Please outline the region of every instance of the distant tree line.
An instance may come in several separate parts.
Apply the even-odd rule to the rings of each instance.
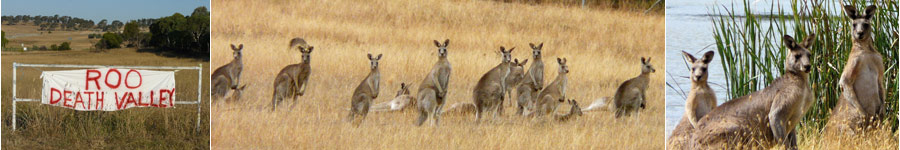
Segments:
[[[16,25],[21,24],[25,25],[29,23],[35,26],[39,26],[41,31],[56,31],[87,30],[99,30],[105,32],[116,32],[124,26],[124,22],[117,20],[109,21],[105,19],[95,23],[93,20],[84,19],[76,17],[55,15],[51,16],[43,16],[18,15],[14,16],[3,16],[0,19],[8,25]],[[140,27],[147,28],[157,19],[146,18],[134,20]]]
[[[154,47],[162,51],[183,55],[201,57],[209,55],[209,42],[210,28],[209,19],[210,13],[206,7],[199,7],[194,10],[190,16],[185,16],[179,13],[157,19],[135,20],[128,22],[121,33],[117,33],[107,32],[103,34],[90,34],[88,38],[101,38],[94,46],[100,50],[107,49],[118,48],[124,44],[128,47],[140,47],[149,46]],[[149,25],[150,32],[140,32],[139,28],[142,28],[148,21],[152,22]]]

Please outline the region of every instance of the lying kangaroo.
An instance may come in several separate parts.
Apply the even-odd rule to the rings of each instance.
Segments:
[[[646,95],[645,94],[649,81],[649,74],[656,71],[650,63],[652,58],[648,58],[646,59],[642,57],[641,62],[642,66],[641,67],[642,73],[638,76],[634,78],[628,80],[622,83],[618,88],[613,98],[613,103],[616,110],[616,118],[625,115],[629,115],[633,112],[639,109],[645,108]]]
[[[572,105],[570,111],[566,114],[561,115],[557,115],[554,117],[556,121],[564,122],[575,119],[575,118],[583,115],[582,109],[578,106],[577,101],[576,102],[573,98],[572,100],[569,100],[569,104]]]
[[[211,83],[212,87],[211,94],[214,99],[220,99],[225,96],[229,89],[235,89],[239,85],[240,77],[242,70],[243,66],[242,61],[242,52],[243,44],[239,44],[241,45],[236,47],[236,46],[232,44],[231,47],[233,51],[233,60],[229,63],[218,68],[214,71],[211,77]]]
[[[614,110],[616,108],[611,108],[614,106],[609,104],[610,97],[606,96],[608,97],[602,97],[596,100],[586,107],[581,110],[584,112],[599,110],[604,111]]]
[[[537,97],[538,92],[543,88],[544,84],[543,85],[544,79],[543,77],[544,73],[544,65],[541,54],[543,43],[536,46],[532,43],[529,44],[533,51],[533,61],[528,71],[526,72],[525,77],[521,84],[517,88],[517,114],[524,115],[523,110],[534,102],[532,97]]]
[[[354,91],[351,102],[351,110],[348,117],[348,120],[353,121],[353,124],[358,125],[364,120],[369,110],[371,103],[374,99],[378,97],[379,90],[380,74],[378,61],[382,58],[382,54],[380,54],[375,57],[372,56],[372,54],[368,54],[368,58],[370,61],[370,65],[371,71],[366,77],[357,87]],[[355,118],[360,117],[362,118]]]
[[[526,59],[521,62],[519,62],[513,65],[511,65],[510,72],[506,80],[507,86],[505,91],[506,93],[506,98],[503,100],[506,105],[502,106],[505,107],[513,104],[513,100],[509,100],[507,99],[512,99],[513,94],[512,94],[515,89],[521,84],[521,82],[524,78],[525,77],[524,66],[528,61],[528,59]]]
[[[831,116],[827,124],[826,131],[834,134],[846,133],[851,135],[866,128],[874,127],[881,119],[885,112],[884,104],[886,96],[884,81],[884,74],[885,68],[882,56],[873,44],[872,31],[870,23],[876,8],[873,4],[867,7],[864,14],[859,14],[854,6],[846,5],[844,9],[846,13],[852,21],[852,49],[839,81],[839,85],[842,89],[842,93],[836,105],[832,110]]]
[[[447,109],[441,112],[442,114],[455,115],[464,115],[469,114],[476,113],[476,108],[475,104],[466,102],[461,102],[463,103],[456,103],[452,105]]]
[[[308,85],[309,76],[311,72],[310,63],[310,55],[314,48],[311,46],[305,49],[301,47],[297,47],[301,52],[303,61],[298,64],[294,64],[286,66],[279,72],[274,81],[273,94],[272,98],[273,104],[273,111],[275,111],[278,105],[286,98],[293,98],[292,109],[296,104],[299,96],[303,96]]]
[[[515,48],[508,50],[501,46],[500,50],[502,58],[502,62],[490,70],[481,77],[477,83],[473,91],[473,102],[476,107],[476,122],[480,121],[483,112],[488,111],[488,109],[495,110],[494,115],[495,119],[498,115],[502,115],[502,103],[504,99],[505,90],[508,89],[506,81],[511,71],[511,53]],[[518,65],[518,62],[514,63]]]
[[[395,98],[390,101],[376,104],[371,107],[370,111],[380,112],[387,111],[394,111],[403,110],[406,108],[410,108],[405,106],[416,105],[415,98],[410,95],[409,86],[404,83],[401,83],[401,87],[397,94]]]
[[[549,115],[555,112],[559,106],[565,99],[567,87],[567,73],[570,72],[566,63],[568,61],[564,58],[557,58],[559,65],[559,72],[557,77],[546,87],[541,90],[531,109],[525,111],[525,116],[542,116]]]
[[[431,125],[438,126],[441,110],[445,101],[444,100],[447,93],[451,70],[452,70],[450,63],[447,58],[447,46],[449,43],[449,38],[442,44],[435,40],[434,43],[438,48],[438,60],[422,82],[419,87],[417,98],[420,115],[416,122],[416,126],[421,126],[430,115],[433,119]]]
[[[688,62],[691,63],[691,73],[690,78],[692,82],[692,87],[686,101],[685,114],[672,132],[671,136],[667,139],[667,147],[674,149],[687,149],[686,144],[691,138],[691,134],[698,125],[699,120],[710,111],[716,107],[716,99],[714,91],[707,85],[708,73],[707,68],[714,56],[714,52],[710,51],[704,54],[700,59],[698,59],[686,52],[682,52]]]
[[[783,41],[790,50],[785,61],[785,70],[782,76],[778,77],[767,87],[759,91],[729,101],[715,108],[701,119],[693,135],[693,148],[713,149],[732,148],[739,146],[751,149],[768,149],[777,144],[782,144],[788,149],[796,149],[796,133],[795,129],[808,109],[813,103],[814,96],[809,85],[808,77],[811,67],[810,61],[811,55],[808,50],[814,41],[815,36],[811,34],[801,43],[797,43],[791,36],[785,35]]]

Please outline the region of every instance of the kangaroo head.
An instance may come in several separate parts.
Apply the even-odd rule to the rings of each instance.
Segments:
[[[691,75],[690,77],[692,81],[699,82],[703,82],[707,81],[708,75],[708,70],[707,72],[708,65],[711,61],[713,59],[714,53],[713,51],[709,51],[704,54],[700,59],[698,59],[691,55],[690,53],[683,51],[683,53],[686,59],[690,64],[691,62]]]
[[[541,57],[541,52],[543,45],[543,43],[541,43],[537,45],[533,44],[534,43],[529,43],[529,44],[533,51],[533,58],[536,59],[540,59]]]
[[[310,47],[305,49],[301,47],[300,49],[302,56],[303,62],[306,63],[310,62],[310,55],[314,48],[313,46],[308,46]]]
[[[564,74],[568,73],[569,71],[567,64],[566,65],[567,61],[566,58],[557,58],[559,65],[560,65],[559,72],[561,75]],[[560,101],[562,101],[561,99]]]
[[[583,113],[577,103],[578,102],[573,99],[569,100],[569,102],[572,106],[570,112],[570,114],[577,116],[582,116],[583,114]]]
[[[646,74],[655,72],[655,70],[651,63],[650,62],[652,58],[647,58],[641,57],[641,61],[642,65],[641,67],[642,71],[642,74]]]
[[[401,87],[399,91],[397,92],[397,96],[400,96],[405,94],[408,95],[410,94],[408,85],[404,84],[406,83],[401,83]]]
[[[867,39],[871,37],[871,26],[870,22],[875,12],[876,6],[870,5],[866,8],[864,14],[859,13],[855,7],[851,5],[845,5],[844,10],[847,15],[851,20],[852,29],[851,34],[852,32],[852,37],[854,41],[859,40]]]
[[[500,48],[500,52],[502,56],[502,62],[505,63],[509,63],[511,60],[511,52],[516,48],[514,47],[508,50],[504,49],[506,48],[502,46]]]
[[[438,54],[439,58],[446,58],[447,54],[447,46],[449,43],[449,39],[446,39],[443,44],[442,44],[436,40],[434,40],[434,43],[437,48],[438,46]]]
[[[519,62],[518,59],[514,59],[510,69],[510,77],[511,79],[507,81],[512,81],[517,83],[510,83],[513,85],[517,84],[520,80],[524,78],[524,65],[527,63],[528,59],[522,60],[524,61]]]
[[[231,47],[233,51],[233,55],[234,59],[240,60],[242,57],[242,52],[243,44],[238,45],[240,46],[236,46],[232,44],[231,43]]]
[[[378,61],[381,59],[382,55],[383,54],[379,54],[375,57],[374,58],[372,54],[368,54],[368,58],[370,61],[371,69],[377,69],[379,64],[378,65]]]
[[[808,73],[811,68],[811,62],[810,60],[811,54],[808,50],[812,45],[815,39],[815,35],[813,34],[808,35],[803,42],[797,43],[794,38],[788,35],[784,35],[783,40],[784,43],[790,50],[785,61],[785,71],[793,73]]]

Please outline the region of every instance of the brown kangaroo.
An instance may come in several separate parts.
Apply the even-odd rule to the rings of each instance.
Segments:
[[[633,112],[643,108],[645,108],[646,95],[645,94],[649,81],[649,74],[656,71],[650,63],[651,58],[644,59],[642,56],[641,61],[641,69],[642,71],[640,75],[634,78],[628,80],[622,83],[618,88],[613,98],[613,103],[616,110],[615,117],[618,118],[624,115],[629,115]]]
[[[220,99],[225,96],[229,89],[235,89],[239,85],[240,77],[242,70],[243,66],[242,61],[242,54],[243,44],[240,44],[240,46],[236,46],[232,44],[231,47],[233,51],[233,60],[229,63],[218,68],[214,71],[211,77],[211,83],[212,87],[211,94],[214,99]]]
[[[374,105],[370,108],[370,111],[381,112],[387,111],[410,110],[408,106],[415,106],[416,103],[415,98],[410,95],[409,87],[410,86],[404,83],[401,83],[401,88],[397,93],[394,99],[391,100],[391,101],[379,103]]]
[[[542,51],[543,43],[536,46],[532,43],[529,44],[533,51],[533,61],[528,71],[526,72],[525,77],[520,86],[517,87],[517,114],[524,115],[524,109],[529,106],[534,102],[533,98],[537,96],[538,92],[543,88],[544,84],[544,64],[542,60]]]
[[[365,119],[371,105],[371,102],[378,97],[379,90],[380,76],[379,65],[378,61],[382,58],[382,54],[380,54],[375,57],[372,56],[372,54],[368,54],[368,58],[370,61],[370,65],[371,71],[366,77],[357,87],[354,91],[351,102],[351,110],[348,117],[348,120],[353,122],[354,125],[358,125]],[[355,118],[360,117],[362,118]]]
[[[786,56],[784,73],[773,81],[769,86],[759,91],[729,101],[715,108],[700,120],[699,125],[693,135],[692,145],[693,149],[714,149],[733,148],[738,146],[753,149],[768,149],[777,144],[783,145],[788,149],[796,149],[796,133],[795,128],[799,123],[809,107],[814,103],[814,96],[809,85],[808,77],[811,67],[810,61],[811,55],[808,50],[814,41],[815,35],[811,34],[801,43],[797,43],[791,36],[785,35],[782,42],[791,50]]]
[[[873,44],[872,31],[870,23],[876,8],[873,4],[867,7],[864,14],[857,13],[855,6],[847,5],[844,9],[849,18],[852,19],[852,49],[839,81],[839,85],[842,89],[842,93],[836,105],[833,109],[829,120],[826,126],[826,132],[834,134],[844,134],[853,135],[868,128],[874,128],[881,119],[885,112],[884,104],[886,96],[884,81],[884,73],[885,69],[882,56]]]
[[[293,98],[292,109],[297,103],[298,97],[305,94],[305,90],[308,86],[308,80],[311,72],[310,63],[310,55],[314,48],[311,46],[306,49],[299,47],[303,60],[298,64],[289,65],[283,68],[276,76],[273,86],[273,111],[275,111],[278,105],[286,98]]]
[[[567,114],[557,115],[553,118],[556,118],[554,119],[560,122],[564,122],[575,119],[578,117],[583,115],[582,109],[578,106],[577,101],[576,101],[573,99],[572,99],[568,101],[570,105],[572,105],[570,110]]]
[[[698,59],[686,52],[682,52],[688,62],[692,64],[690,78],[692,82],[692,87],[686,101],[685,113],[681,120],[677,125],[670,136],[667,141],[667,148],[674,149],[687,149],[686,144],[691,138],[691,134],[697,127],[698,123],[697,122],[710,111],[716,107],[716,101],[715,92],[711,89],[707,83],[708,75],[707,66],[712,60],[715,52],[709,51],[704,54],[700,59]]]
[[[505,90],[508,89],[506,81],[511,71],[511,66],[515,65],[511,63],[511,53],[515,48],[508,50],[501,46],[500,50],[502,57],[501,63],[490,70],[481,77],[477,83],[473,91],[473,102],[476,107],[476,122],[480,121],[483,112],[488,111],[488,109],[495,110],[494,115],[495,119],[498,115],[502,115],[502,103],[504,99]],[[518,62],[514,63],[518,65]]]
[[[438,60],[422,82],[419,87],[418,94],[417,92],[418,107],[420,112],[420,116],[415,122],[417,126],[421,126],[430,115],[432,118],[432,125],[438,126],[439,121],[445,97],[447,93],[451,70],[452,70],[450,63],[447,58],[447,46],[449,43],[449,38],[442,44],[435,40],[434,43],[437,48],[438,46]]]
[[[567,75],[569,71],[567,64],[567,60],[564,58],[557,58],[558,62],[560,66],[558,75],[555,80],[540,91],[537,98],[532,105],[531,109],[526,110],[525,115],[528,116],[548,116],[552,113],[556,112],[560,104],[565,101],[566,94],[567,88]]]

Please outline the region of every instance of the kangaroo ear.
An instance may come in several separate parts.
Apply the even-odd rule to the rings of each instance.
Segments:
[[[510,49],[506,52],[508,53],[511,53],[516,47],[514,47]]]
[[[797,44],[793,37],[792,37],[789,35],[784,35],[783,38],[783,42],[787,48],[793,50],[797,48],[798,48]]]
[[[641,57],[641,60],[642,64],[646,64],[646,59],[643,57]]]
[[[441,44],[437,41],[435,40],[433,41],[436,47],[441,47]]]
[[[873,16],[875,12],[876,8],[876,6],[874,5],[871,5],[867,6],[867,7],[865,11],[865,15],[863,17],[867,19],[871,19]]]
[[[376,59],[376,60],[380,60],[382,58],[382,54],[378,54],[378,55]]]
[[[844,8],[844,10],[848,17],[851,17],[849,18],[853,19],[857,18],[857,10],[854,6],[850,5],[845,5]]]
[[[561,58],[557,58],[558,62],[558,63],[562,64],[563,62]]]
[[[500,48],[500,52],[503,53],[507,52],[505,51],[505,47],[501,46]]]
[[[650,62],[652,59],[652,57],[648,57],[647,61],[646,62],[646,63],[650,63]]]
[[[538,49],[542,49],[542,48],[544,44],[542,43],[541,42],[538,46]]]
[[[306,53],[311,53],[313,51],[314,47],[313,46],[309,46],[309,49],[308,47],[306,51],[308,52]]]
[[[705,53],[703,57],[703,59],[702,57],[704,63],[709,64],[713,58],[714,54],[714,52],[713,51],[709,51]]]
[[[812,46],[816,39],[816,35],[813,33],[812,33],[808,35],[801,44],[805,48],[809,49]]]
[[[692,63],[696,61],[697,59],[689,53],[685,51],[682,51],[684,57],[686,61],[689,61],[687,62]]]
[[[240,44],[237,50],[242,50],[244,46],[242,45],[244,44]]]
[[[518,64],[519,63],[518,59],[514,59],[513,63],[514,61],[514,64]]]
[[[238,48],[233,44],[230,45],[233,50],[236,50]]]
[[[528,61],[528,59],[524,59],[523,61],[518,64],[521,66],[525,65]]]
[[[368,59],[372,60],[373,56],[372,58],[372,54],[369,53],[368,55],[367,53]]]
[[[443,46],[446,46],[444,47],[448,46],[449,42],[449,39],[446,39],[444,42]]]
[[[529,43],[529,46],[533,49],[537,49],[537,48],[533,43]]]

